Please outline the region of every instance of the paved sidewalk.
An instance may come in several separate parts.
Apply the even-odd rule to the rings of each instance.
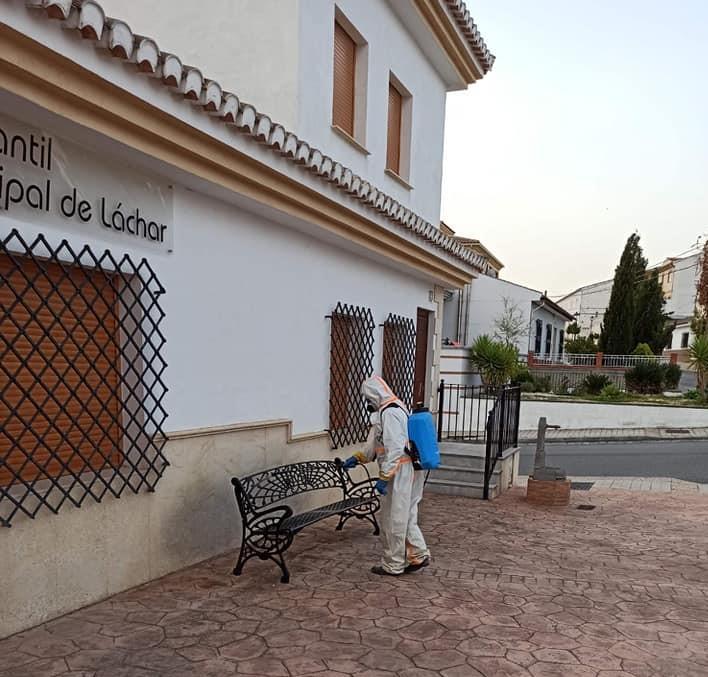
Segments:
[[[548,429],[546,433],[546,441],[551,442],[577,442],[624,441],[659,440],[708,440],[708,427],[674,428],[660,427],[662,428],[599,428],[577,429]],[[519,443],[535,443],[537,435],[537,430],[524,430],[519,433]]]
[[[708,495],[708,484],[696,483],[668,477],[596,477],[570,476],[571,481],[575,483],[592,483],[592,487],[581,493],[593,493],[605,490],[615,490],[662,493],[683,492]],[[519,476],[515,482],[516,486],[526,488],[528,476]]]
[[[706,677],[708,670],[708,496],[682,492],[665,494],[617,491],[574,492],[569,508],[543,509],[526,504],[523,490],[516,488],[493,502],[431,495],[422,504],[422,523],[435,557],[431,567],[399,579],[383,579],[367,573],[380,545],[365,526],[357,523],[337,533],[329,523],[302,532],[290,552],[292,584],[279,585],[277,568],[270,562],[251,561],[240,579],[230,575],[233,553],[177,573],[0,642],[1,677],[222,677],[230,675],[348,677]],[[596,508],[590,512],[576,509],[589,499]]]

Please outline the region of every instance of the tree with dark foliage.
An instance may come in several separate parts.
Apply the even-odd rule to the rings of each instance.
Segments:
[[[645,274],[647,262],[643,256],[638,233],[633,233],[628,239],[615,273],[609,305],[605,315],[600,337],[599,346],[600,351],[609,354],[630,354],[636,345],[635,324],[637,316],[637,291],[642,282]]]

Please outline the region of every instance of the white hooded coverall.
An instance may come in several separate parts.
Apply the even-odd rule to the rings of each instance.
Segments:
[[[418,524],[418,506],[422,498],[425,477],[423,471],[415,471],[411,459],[405,451],[408,444],[408,411],[404,404],[398,399],[384,380],[377,376],[372,376],[362,384],[362,394],[378,410],[372,417],[374,429],[373,440],[365,451],[354,454],[360,462],[366,463],[377,460],[379,468],[379,478],[388,481],[387,495],[381,497],[381,509],[379,513],[383,551],[381,566],[390,574],[402,574],[407,564],[419,564],[430,554]]]

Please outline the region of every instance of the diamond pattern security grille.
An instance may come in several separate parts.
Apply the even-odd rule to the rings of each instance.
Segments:
[[[330,374],[329,431],[332,449],[366,441],[370,428],[370,421],[364,399],[360,392],[363,381],[373,373],[374,320],[371,310],[363,307],[357,307],[339,303],[330,317],[331,324]]]
[[[75,251],[65,239],[55,249],[42,234],[29,244],[15,229],[0,242],[0,524],[8,527],[19,512],[33,518],[43,507],[56,513],[68,502],[79,508],[87,498],[100,502],[107,494],[119,498],[126,489],[136,493],[144,489],[152,492],[168,464],[162,453],[166,439],[162,428],[167,416],[162,403],[167,391],[162,378],[167,365],[161,354],[166,339],[159,328],[165,315],[158,301],[165,290],[144,258],[136,265],[127,254],[116,260],[108,250],[98,256],[87,246]]]
[[[383,349],[382,376],[397,396],[410,409],[413,403],[413,390],[415,359],[416,333],[415,324],[412,319],[390,314],[384,324],[383,337]]]

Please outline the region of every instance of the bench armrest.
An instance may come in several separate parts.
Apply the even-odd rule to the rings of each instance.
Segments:
[[[253,512],[248,520],[247,525],[250,530],[262,524],[269,525],[278,524],[277,528],[279,531],[279,525],[285,520],[293,515],[293,510],[288,506],[285,505],[281,506],[277,506],[255,512]],[[279,512],[281,515],[279,519],[275,519]]]
[[[366,479],[355,482],[350,476],[348,471],[342,470],[345,476],[345,496],[350,497],[354,497],[359,496],[377,498],[375,490],[375,483],[370,474],[365,464],[361,464],[357,467],[362,467],[366,474]]]

